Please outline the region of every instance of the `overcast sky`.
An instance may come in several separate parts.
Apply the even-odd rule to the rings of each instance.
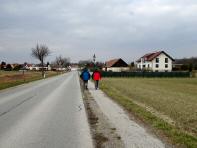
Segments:
[[[109,0],[0,0],[0,61],[15,62],[37,62],[30,55],[32,47],[35,47],[37,43],[41,44],[45,44],[53,51],[47,61],[53,60],[56,56],[61,55],[65,57],[70,57],[74,61],[87,59],[91,59],[94,53],[99,61],[104,61],[113,58],[122,58],[129,62],[135,60],[145,53],[160,50],[164,50],[175,58],[180,58],[184,57],[197,56],[197,0]]]

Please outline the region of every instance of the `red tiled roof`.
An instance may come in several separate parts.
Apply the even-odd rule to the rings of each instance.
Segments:
[[[108,67],[108,68],[113,66],[118,60],[121,60],[119,59],[114,59],[106,62],[106,67]]]
[[[151,61],[157,57],[162,53],[164,54],[173,60],[175,60],[173,58],[163,51],[159,51],[159,52],[150,53],[146,54],[136,61],[139,62],[142,60],[140,59],[144,59],[146,61]]]
[[[128,64],[120,58],[118,59],[114,59],[106,62],[105,65],[106,68],[115,67],[128,67]]]
[[[32,67],[34,65],[32,64],[27,64],[28,67]]]

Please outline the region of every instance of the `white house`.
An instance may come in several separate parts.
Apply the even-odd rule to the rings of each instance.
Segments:
[[[172,57],[165,52],[163,51],[158,51],[160,52],[155,52],[146,54],[140,58],[140,59],[136,61],[137,67],[139,69],[143,70],[147,70],[155,72],[171,72],[172,70],[172,63],[174,60]]]
[[[115,59],[108,61],[105,63],[105,68],[104,66],[103,71],[110,71],[117,72],[128,71],[129,69],[128,64],[120,58],[119,59]]]
[[[33,71],[38,71],[42,69],[43,68],[39,65],[28,64],[24,67],[27,69]],[[44,69],[50,71],[52,69],[50,65],[47,66],[46,64],[44,67]]]

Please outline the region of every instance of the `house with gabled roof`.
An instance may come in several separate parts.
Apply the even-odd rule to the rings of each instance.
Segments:
[[[113,59],[106,62],[105,63],[105,67],[102,69],[105,71],[119,72],[124,71],[128,71],[129,69],[128,64],[120,58],[118,59]]]
[[[42,68],[43,67],[39,64],[27,64],[23,66],[25,67],[24,68],[28,70],[35,71],[40,71]],[[51,66],[46,64],[45,63],[43,68],[48,71],[52,70]]]
[[[146,70],[156,72],[171,72],[172,70],[172,66],[174,59],[168,54],[164,51],[157,51],[159,52],[155,52],[146,54],[140,58],[136,61],[137,67],[138,69],[142,70]]]

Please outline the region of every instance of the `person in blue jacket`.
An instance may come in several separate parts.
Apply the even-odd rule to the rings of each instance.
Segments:
[[[84,69],[81,74],[80,76],[83,81],[84,86],[84,90],[85,88],[87,91],[88,87],[88,81],[90,78],[90,74],[87,68],[84,68]]]

